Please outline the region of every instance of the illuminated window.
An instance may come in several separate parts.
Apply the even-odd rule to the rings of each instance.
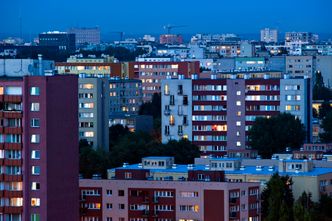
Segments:
[[[3,95],[4,93],[4,88],[2,87],[0,87],[0,95]]]
[[[31,87],[30,90],[30,95],[37,95],[35,96],[40,95],[40,88],[38,87]]]
[[[83,108],[90,109],[94,108],[94,103],[80,103],[79,106],[79,108]]]
[[[169,122],[170,125],[174,125],[175,123],[175,119],[173,115],[170,115]]]
[[[236,105],[239,106],[241,106],[241,101],[236,101]]]
[[[38,150],[32,150],[31,155],[31,159],[40,159],[40,151]]]
[[[84,132],[84,137],[94,137],[94,132],[92,131],[86,131],[88,132]]]
[[[39,118],[32,118],[31,121],[31,127],[40,127],[40,122]]]
[[[32,184],[31,189],[34,190],[39,190],[40,188],[40,183],[38,182],[32,182]]]
[[[237,91],[236,93],[238,96],[241,95],[241,91]]]
[[[31,198],[31,206],[34,207],[39,207],[40,205],[40,198]]]
[[[236,126],[241,126],[241,121],[237,121],[236,124]]]
[[[31,111],[39,111],[40,109],[40,104],[38,103],[31,103]]]
[[[80,84],[80,88],[83,89],[93,89],[94,87],[94,85],[92,84]]]
[[[236,146],[239,146],[237,147],[241,146],[241,142],[239,141],[237,141],[236,144]]]
[[[23,198],[11,198],[10,201],[10,206],[18,207],[23,205]]]
[[[241,111],[238,111],[237,114],[237,116],[241,116]]]
[[[31,143],[39,143],[40,141],[40,135],[38,134],[32,134],[31,137]]]

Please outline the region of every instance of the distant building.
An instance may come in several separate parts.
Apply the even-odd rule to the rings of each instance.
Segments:
[[[265,58],[259,57],[246,57],[244,58],[240,57],[236,57],[235,60],[235,70],[246,71],[263,70],[265,69]]]
[[[29,220],[43,220],[56,221],[61,220],[70,221],[79,219],[78,182],[77,176],[79,172],[78,151],[78,123],[77,119],[78,111],[77,103],[78,87],[76,76],[30,76],[6,77],[2,76],[0,80],[1,126],[0,160],[1,166],[0,184],[1,190],[0,220],[10,220],[14,221]]]
[[[72,28],[68,30],[68,33],[75,34],[76,38],[76,45],[89,44],[100,44],[100,29],[99,27],[95,27],[93,28]]]
[[[164,35],[160,35],[159,42],[160,40],[160,44],[171,44],[169,45],[176,44],[181,44],[183,43],[183,39],[181,35],[169,34],[162,34]]]
[[[250,57],[254,56],[254,45],[252,44],[248,41],[242,41],[240,44],[240,52],[239,56],[242,57]]]
[[[224,175],[224,171],[216,171],[210,170],[210,167],[189,165],[175,165],[173,157],[146,157],[142,159],[142,163],[137,165],[128,165],[110,170],[112,179],[104,180],[98,180],[80,179],[81,205],[81,219],[108,220],[202,220],[213,221],[240,220],[260,220],[260,204],[259,183],[255,182],[225,182]],[[167,176],[166,170],[170,172]]]
[[[92,77],[81,75],[79,79],[79,95],[78,99],[79,111],[79,139],[85,140],[95,149],[100,148],[105,150],[109,150],[109,137],[108,122],[109,108],[110,102],[108,77]]]
[[[290,55],[301,55],[302,53],[302,46],[306,44],[316,43],[318,40],[318,35],[308,32],[286,32],[285,37],[285,46],[288,50]]]
[[[324,83],[326,87],[332,88],[332,54],[328,56],[326,56],[320,55],[316,56],[315,63],[316,63],[315,67],[315,71],[319,71],[322,75],[324,80]]]
[[[275,29],[274,29],[265,28],[260,31],[260,37],[261,35],[260,39],[262,42],[269,43],[277,43],[278,41],[278,31]]]
[[[118,113],[120,114],[110,114],[109,121],[109,127],[119,124],[123,126],[128,128],[130,132],[135,132],[142,131],[144,132],[149,133],[153,131],[153,116],[148,115],[144,115],[130,114]]]
[[[62,51],[74,52],[76,49],[76,45],[75,34],[71,33],[55,31],[51,32],[46,32],[39,34],[39,45],[42,46],[56,46]]]

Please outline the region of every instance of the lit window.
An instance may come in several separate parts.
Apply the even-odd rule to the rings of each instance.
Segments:
[[[40,175],[40,167],[38,166],[32,166],[32,175]]]
[[[236,105],[239,106],[241,106],[241,101],[236,101]]]
[[[40,104],[38,103],[31,103],[31,111],[39,111],[40,109]]]
[[[241,95],[241,91],[237,91],[236,93],[238,96]]]
[[[38,134],[32,134],[31,137],[31,143],[39,143],[40,141],[40,135]]]
[[[32,150],[31,155],[31,159],[40,159],[40,151],[38,150]]]
[[[241,121],[237,121],[236,124],[236,126],[241,126]]]
[[[170,125],[174,125],[175,123],[175,119],[173,115],[171,115],[169,119],[169,123]]]
[[[236,144],[236,146],[239,146],[237,147],[241,146],[241,142],[239,141],[237,141]]]
[[[40,95],[40,88],[38,87],[31,87],[30,90],[30,95]]]
[[[39,207],[40,205],[40,198],[31,198],[31,206],[34,207]]]
[[[92,84],[80,84],[80,88],[83,89],[93,89],[94,87],[94,85]]]
[[[84,137],[94,137],[94,132],[90,131],[86,131],[88,132],[84,132]]]
[[[240,136],[240,132],[238,130],[236,133],[237,136]]]
[[[237,114],[237,116],[241,116],[241,111],[238,111]]]
[[[38,182],[32,182],[31,189],[34,190],[39,190],[40,188],[40,183]]]

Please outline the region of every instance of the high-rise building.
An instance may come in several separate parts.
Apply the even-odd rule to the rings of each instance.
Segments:
[[[75,34],[64,32],[54,31],[52,32],[46,32],[39,34],[39,45],[42,46],[56,46],[61,50],[70,52],[74,52],[76,50],[75,39]]]
[[[85,140],[95,149],[100,148],[105,150],[109,150],[109,138],[108,123],[110,99],[108,77],[90,77],[87,75],[80,75],[79,80],[79,103],[79,137],[81,140]]]
[[[160,220],[206,220],[210,221],[243,220],[260,220],[260,198],[259,183],[255,182],[226,182],[224,175],[224,171],[211,169],[210,165],[204,166],[185,165],[177,166],[174,162],[174,158],[170,157],[144,157],[141,164],[131,165],[126,164],[122,167],[112,169],[112,179],[104,180],[96,180],[80,179],[81,205],[81,220]],[[166,176],[167,170],[171,172]],[[181,177],[176,175],[181,173]],[[161,172],[157,174],[158,169]]]
[[[78,133],[77,117],[78,113],[77,100],[77,76],[26,76],[24,77],[1,77],[0,82],[0,131],[0,194],[1,198],[0,209],[0,220],[10,220],[14,221],[29,220],[47,220],[51,221],[64,220],[78,220],[79,216],[78,197]]]
[[[72,28],[68,30],[68,34],[69,33],[75,34],[76,38],[76,45],[91,44],[100,44],[100,28],[98,27],[95,27],[91,28]]]
[[[200,147],[201,150],[204,155],[214,154],[218,155],[227,153],[228,155],[239,154],[244,157],[253,157],[252,152],[248,144],[248,132],[251,126],[257,117],[270,117],[278,114],[281,112],[287,112],[293,114],[305,125],[307,140],[311,141],[311,104],[312,100],[311,89],[311,78],[282,78],[281,72],[263,71],[253,71],[251,72],[235,72],[219,74],[219,76],[213,74],[210,79],[198,79],[197,75],[192,75],[192,79],[167,79],[162,81],[162,140],[164,143],[171,139],[177,140],[183,138],[184,136]],[[184,96],[189,101],[188,108],[183,104]],[[185,88],[183,95],[179,95],[178,92],[180,87]],[[192,122],[186,123],[184,119],[188,119]],[[191,88],[187,85],[191,84]]]
[[[261,36],[260,39],[263,42],[270,43],[274,43],[278,42],[278,31],[275,29],[274,29],[265,28],[260,31]]]

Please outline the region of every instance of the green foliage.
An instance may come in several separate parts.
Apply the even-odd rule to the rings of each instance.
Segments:
[[[154,93],[152,99],[152,100],[153,101],[144,103],[140,106],[139,113],[141,115],[149,115],[153,116],[154,119],[160,119],[161,117],[161,94],[159,93]]]
[[[312,200],[311,199],[311,193],[307,194],[308,193],[304,192],[302,194],[296,202],[295,201],[294,208],[294,220],[297,221],[309,221],[314,220],[314,204]]]
[[[332,98],[332,94],[330,90],[326,87],[325,88],[323,77],[321,72],[317,71],[315,74],[315,83],[313,89],[313,99],[316,100],[328,100]]]
[[[332,108],[329,101],[324,101],[319,108],[319,118],[322,119],[327,116],[328,113],[332,111]]]
[[[109,142],[110,146],[114,146],[118,141],[121,137],[129,133],[129,131],[128,127],[124,127],[120,124],[116,124],[118,125],[112,125],[109,129]]]
[[[297,119],[292,115],[287,113],[281,113],[281,114],[274,116],[270,118],[257,118],[249,132],[249,141],[252,148],[258,150],[258,153],[264,158],[270,158],[273,154],[281,151],[285,149],[286,147],[299,148],[302,144],[305,138],[305,132],[303,124]]]
[[[329,143],[327,142],[332,142],[332,111],[330,111],[327,115],[322,121],[321,127],[323,128],[324,132],[320,134],[319,133],[320,139],[323,142]]]
[[[100,174],[104,179],[107,176],[105,168],[107,169],[110,164],[109,155],[105,150],[101,149],[94,150],[86,141],[87,140],[81,140],[79,145],[80,149],[79,148],[80,156],[80,160],[79,164],[80,172],[84,178],[91,178],[93,174]]]
[[[280,177],[278,173],[274,173],[270,179],[267,183],[265,188],[262,193],[261,198],[262,196],[262,216],[263,220],[273,221],[278,220],[293,221],[293,201],[294,203],[293,194],[291,188],[293,183],[290,177],[286,176],[281,176]]]

